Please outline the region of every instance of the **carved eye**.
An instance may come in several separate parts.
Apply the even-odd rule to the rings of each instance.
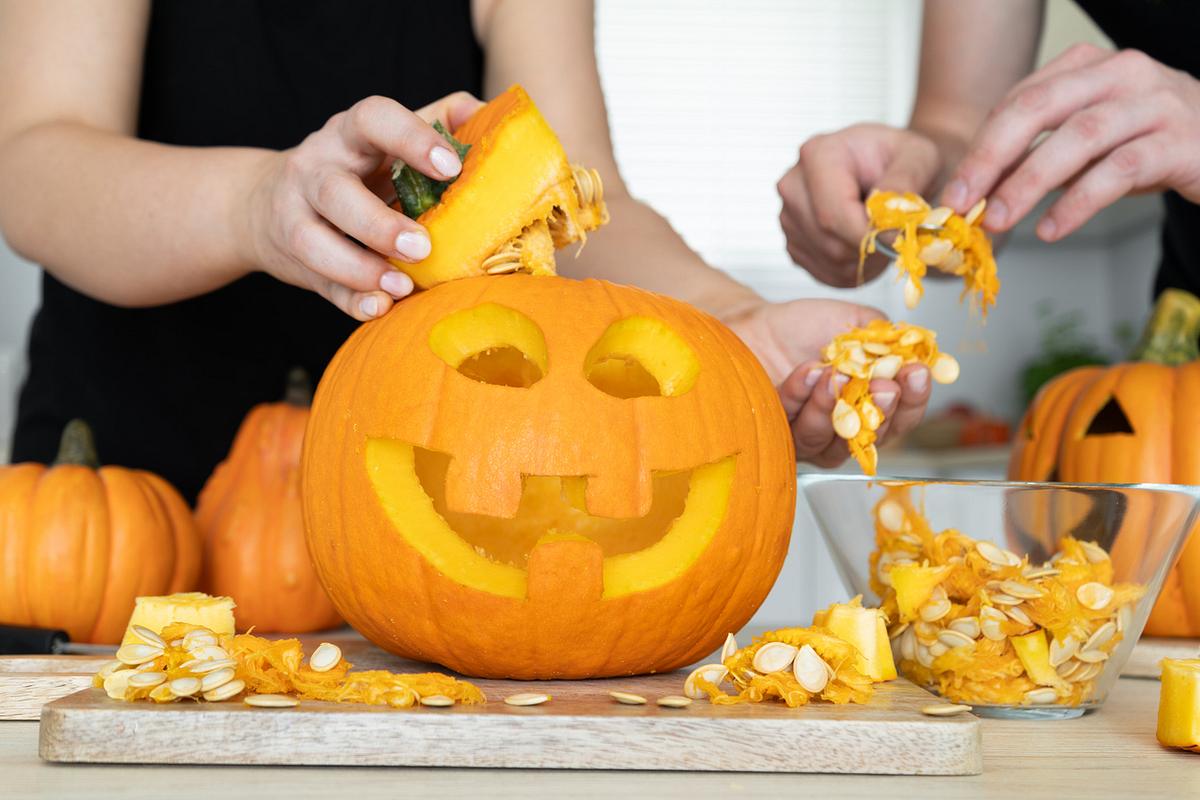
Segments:
[[[1086,431],[1084,436],[1127,434],[1133,434],[1134,430],[1127,416],[1116,397],[1112,396],[1108,401],[1096,414],[1092,419]]]
[[[493,303],[488,303],[448,315],[433,326],[429,338],[429,344],[434,353],[449,366],[469,378],[484,383],[509,387],[528,388],[544,377],[548,368],[548,356],[544,335],[536,323],[516,310]]]
[[[612,396],[623,399],[652,396],[671,397],[682,395],[692,388],[700,372],[699,359],[681,336],[660,320],[644,317],[630,317],[611,324],[585,357],[584,370],[586,377],[595,387]]]

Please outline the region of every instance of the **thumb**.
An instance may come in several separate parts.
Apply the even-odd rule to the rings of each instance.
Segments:
[[[483,102],[468,92],[460,91],[446,96],[418,110],[417,115],[431,124],[435,121],[440,121],[449,131],[454,131],[464,123],[482,106]]]
[[[902,192],[911,192],[923,195],[932,185],[940,169],[940,158],[936,145],[923,137],[914,134],[897,148],[874,188]]]

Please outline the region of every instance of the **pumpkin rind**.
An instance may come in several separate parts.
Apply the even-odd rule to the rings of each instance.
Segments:
[[[602,282],[518,275],[454,281],[405,301],[380,321],[361,326],[334,358],[318,390],[305,443],[303,496],[310,549],[325,586],[342,616],[376,644],[406,657],[437,662],[467,675],[526,678],[575,678],[669,670],[693,662],[717,647],[728,631],[741,628],[767,594],[786,554],[795,502],[794,455],[786,420],[774,388],[750,351],[720,323],[677,301]],[[646,514],[653,501],[651,474],[699,467],[733,457],[734,469],[727,505],[711,541],[682,575],[645,591],[603,597],[603,556],[597,543],[570,534],[543,537],[529,555],[527,597],[505,596],[458,583],[436,570],[396,529],[368,472],[368,443],[390,440],[448,454],[445,500],[456,512],[513,518],[521,502],[524,476],[588,476],[584,484],[563,480],[563,490],[598,517],[629,518]],[[429,330],[451,314],[489,303],[507,306],[533,320],[545,335],[548,370],[529,387],[485,384],[457,372],[432,351]],[[683,338],[701,365],[693,387],[677,396],[619,398],[590,385],[584,371],[589,351],[614,322],[636,316],[659,319]]]
[[[195,519],[205,541],[204,590],[214,595],[234,597],[240,630],[301,633],[337,627],[342,621],[318,580],[306,545],[300,493],[300,461],[302,444],[309,413],[306,407],[285,402],[254,406],[241,425],[228,458],[217,466],[198,498]]]
[[[184,499],[165,480],[148,472],[112,466],[96,468],[73,464],[57,465],[21,464],[0,468],[0,622],[66,630],[74,642],[119,643],[137,596],[178,592],[193,588],[200,574],[201,543]]]
[[[432,248],[429,256],[415,265],[395,259],[391,263],[411,276],[417,286],[425,288],[453,279],[485,274],[484,261],[525,232],[531,238],[519,268],[537,274],[553,274],[554,266],[550,237],[555,248],[580,240],[608,220],[602,199],[582,205],[576,189],[577,178],[558,139],[523,88],[515,85],[475,113],[466,123],[453,132],[456,139],[470,147],[461,172],[445,191],[439,202],[417,219],[429,232]],[[550,231],[545,224],[553,219],[557,221]]]

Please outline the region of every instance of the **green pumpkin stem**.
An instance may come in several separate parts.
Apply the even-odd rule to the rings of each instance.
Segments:
[[[308,372],[303,367],[293,367],[288,374],[286,387],[284,395],[284,402],[298,407],[309,407],[312,402],[314,391]]]
[[[1156,362],[1170,366],[1177,366],[1200,358],[1200,299],[1186,291],[1178,289],[1167,289],[1159,297],[1153,309],[1139,343],[1133,352],[1133,360]]]
[[[89,467],[94,469],[99,468],[100,464],[95,444],[94,437],[89,425],[84,420],[76,418],[67,423],[63,431],[58,452],[53,465],[76,465]]]
[[[442,181],[434,180],[397,160],[392,167],[392,179],[402,213],[411,218],[415,219],[438,203],[443,193],[454,180]],[[447,140],[462,161],[471,147],[460,142],[441,125],[440,121],[435,121],[432,127]]]

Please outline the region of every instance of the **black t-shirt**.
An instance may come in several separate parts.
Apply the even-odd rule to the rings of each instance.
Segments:
[[[191,501],[228,448],[243,416],[256,403],[281,399],[289,369],[300,365],[315,379],[357,323],[319,296],[256,273],[201,297],[157,308],[121,309],[78,293],[46,273],[29,343],[29,371],[19,402],[12,460],[49,462],[54,456],[60,432],[70,418],[83,417],[93,426],[103,462],[152,470],[168,479]],[[284,0],[158,0],[153,6],[146,42],[137,135],[148,140],[186,146],[253,146],[281,149],[293,146],[335,114],[370,94],[387,95],[414,109],[456,90],[482,92],[482,53],[473,37],[468,0],[295,2]],[[182,184],[174,189],[184,197],[190,188]]]
[[[1200,78],[1200,0],[1077,0],[1078,5],[1088,13],[1118,47],[1137,49],[1166,65]],[[1162,231],[1162,258],[1155,286],[1155,294],[1166,288],[1181,288],[1200,296],[1200,208],[1173,191],[1164,194],[1166,215]],[[1200,152],[1190,156],[1200,161]]]

